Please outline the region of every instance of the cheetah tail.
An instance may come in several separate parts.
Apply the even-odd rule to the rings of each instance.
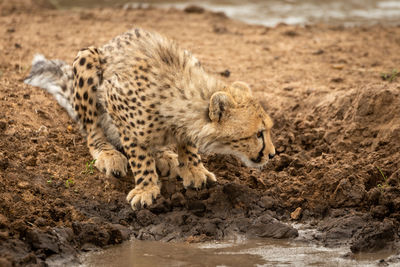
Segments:
[[[59,60],[50,60],[46,59],[42,54],[36,54],[32,62],[32,68],[27,78],[23,81],[27,84],[34,86],[40,87],[46,90],[54,96],[60,105],[66,109],[70,116],[74,119],[76,119],[76,114],[74,110],[72,105],[73,97],[73,74],[72,67],[63,61]]]

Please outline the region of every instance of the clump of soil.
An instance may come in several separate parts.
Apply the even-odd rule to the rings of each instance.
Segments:
[[[41,5],[28,10],[16,6],[14,10],[0,16],[0,93],[0,237],[0,266],[77,261],[77,253],[119,243],[131,237],[163,241],[184,240],[191,242],[229,238],[238,234],[254,237],[295,238],[299,233],[288,222],[292,221],[309,223],[320,230],[311,240],[329,246],[347,245],[354,253],[394,247],[399,238],[400,200],[400,79],[382,80],[381,73],[391,73],[400,63],[400,28],[379,26],[347,28],[318,25],[303,27],[280,25],[274,28],[247,25],[207,11],[187,13],[178,10],[140,9],[96,9],[67,11],[44,9]],[[39,89],[25,85],[22,81],[28,72],[33,55],[37,53],[71,62],[80,48],[92,45],[100,45],[134,26],[154,30],[174,39],[197,56],[208,71],[229,82],[242,79],[249,84],[275,122],[274,139],[279,154],[261,171],[245,168],[236,158],[213,155],[204,158],[205,164],[219,178],[216,185],[199,191],[185,190],[175,178],[162,178],[162,195],[152,207],[133,212],[124,197],[135,186],[131,177],[120,179],[107,177],[86,165],[91,158],[76,125],[50,95]],[[229,75],[219,75],[229,69]]]

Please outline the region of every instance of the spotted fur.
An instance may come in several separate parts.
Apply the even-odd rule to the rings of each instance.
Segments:
[[[127,199],[133,209],[150,205],[160,192],[159,175],[178,175],[182,177],[184,186],[198,188],[204,186],[206,182],[216,182],[215,175],[207,170],[203,165],[199,153],[219,153],[236,155],[249,167],[261,167],[276,153],[270,137],[272,121],[253,96],[248,86],[240,81],[228,85],[205,72],[198,60],[187,51],[182,49],[174,42],[157,34],[138,29],[134,29],[115,38],[101,48],[91,47],[80,50],[74,62],[72,68],[63,63],[61,67],[49,68],[51,61],[41,58],[44,63],[40,66],[34,63],[27,83],[45,88],[55,95],[60,94],[67,100],[70,115],[78,121],[86,134],[89,150],[96,162],[96,167],[109,175],[126,176],[128,163],[137,185],[129,192]],[[48,81],[43,83],[32,83],[34,79]],[[58,85],[58,90],[48,90]],[[171,144],[177,148],[170,149]]]

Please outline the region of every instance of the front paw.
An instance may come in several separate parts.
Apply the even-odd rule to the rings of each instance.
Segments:
[[[156,162],[156,167],[160,175],[160,176],[165,177],[169,176],[171,177],[175,177],[178,175],[177,170],[179,164],[178,159],[178,155],[175,153],[171,151],[162,151],[157,155]]]
[[[205,186],[207,182],[212,183],[216,182],[216,178],[214,174],[210,172],[200,163],[200,164],[196,166],[192,165],[188,165],[180,166],[178,172],[179,176],[183,179],[183,184],[185,188],[192,187],[196,189],[197,189],[201,188]]]
[[[120,152],[116,150],[108,150],[106,151],[101,151],[96,159],[95,164],[95,165],[100,171],[105,172],[107,176],[111,176],[112,175],[116,177],[122,177],[126,176],[127,172],[127,168],[128,162],[126,157]]]
[[[139,209],[142,207],[146,208],[147,207],[151,205],[160,193],[160,187],[156,184],[152,183],[144,185],[144,184],[137,185],[134,189],[129,192],[127,196],[127,200],[131,205],[132,209],[135,210]]]

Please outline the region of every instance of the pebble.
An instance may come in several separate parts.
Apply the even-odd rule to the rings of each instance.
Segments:
[[[21,189],[25,189],[29,187],[29,183],[25,181],[22,181],[18,183],[17,186],[17,187]]]
[[[302,213],[302,208],[300,207],[299,206],[296,210],[291,213],[291,215],[290,215],[293,220],[297,220],[301,218],[300,217]]]

